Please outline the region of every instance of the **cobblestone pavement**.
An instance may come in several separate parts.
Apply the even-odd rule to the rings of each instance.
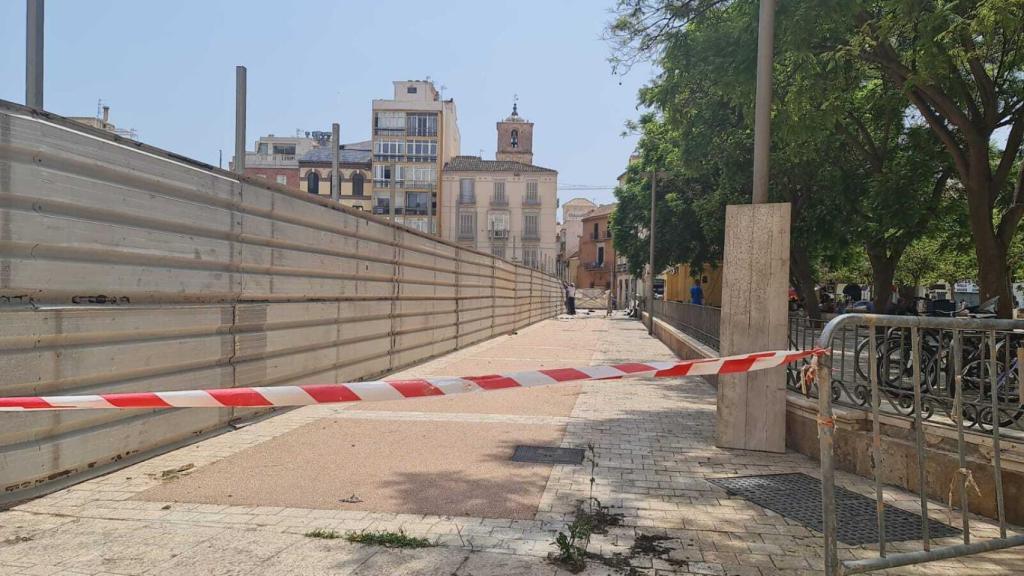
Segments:
[[[572,518],[578,502],[592,494],[621,518],[621,523],[592,538],[589,551],[605,559],[592,558],[583,574],[686,574],[759,576],[817,574],[822,568],[820,536],[783,517],[725,493],[706,481],[711,477],[788,472],[818,473],[816,463],[796,453],[780,455],[718,449],[713,446],[714,389],[701,379],[598,381],[584,385],[570,416],[358,410],[343,406],[314,406],[288,412],[21,505],[0,514],[0,574],[315,575],[426,574],[472,576],[508,574],[545,575],[568,574],[546,561],[555,535]],[[150,501],[137,499],[145,491],[323,418],[381,420],[400,426],[403,421],[446,421],[567,426],[562,446],[592,447],[597,466],[553,466],[535,518],[526,520],[440,516],[362,511]],[[589,347],[592,362],[672,359],[669,351],[632,320],[595,318],[545,321],[511,337],[541,345],[555,333],[573,329],[597,334],[572,351],[577,359]],[[1011,550],[890,571],[894,574],[1024,574],[1024,552]],[[391,530],[431,539],[439,546],[417,550],[395,550],[303,536],[313,529],[344,531]],[[455,363],[470,364],[508,343],[506,336],[425,364],[406,374],[442,374]],[[865,479],[839,473],[841,485],[870,496],[874,487]],[[892,489],[886,491],[890,503],[913,511],[918,503],[913,495]],[[975,519],[971,530],[980,539],[995,535],[992,525]],[[874,556],[869,547],[841,548],[847,558]],[[934,519],[948,521],[948,510],[933,502]],[[892,550],[914,550],[912,543],[894,543]]]

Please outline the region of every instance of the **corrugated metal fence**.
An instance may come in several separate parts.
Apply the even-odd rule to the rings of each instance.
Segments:
[[[64,394],[334,382],[373,377],[530,324],[560,312],[562,285],[553,277],[302,194],[212,168],[181,157],[0,101],[0,395]],[[90,411],[6,415],[0,421],[0,486],[9,498],[38,485],[77,475],[217,429],[255,411],[228,409],[142,412]]]

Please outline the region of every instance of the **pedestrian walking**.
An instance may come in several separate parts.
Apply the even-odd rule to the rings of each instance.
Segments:
[[[576,315],[575,300],[576,288],[573,283],[569,283],[566,291],[568,315]]]
[[[693,285],[690,290],[691,299],[691,303],[698,305],[702,305],[704,297],[703,291],[701,286],[699,280],[695,280]]]

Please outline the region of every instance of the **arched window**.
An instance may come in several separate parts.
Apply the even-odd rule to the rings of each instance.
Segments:
[[[319,174],[314,170],[312,170],[307,173],[307,191],[311,194],[319,194],[319,180],[320,182]]]
[[[364,194],[363,186],[364,182],[364,177],[361,172],[352,172],[352,194],[355,196],[363,196]]]
[[[514,128],[511,132],[511,147],[513,148],[517,148],[518,146],[518,130]]]

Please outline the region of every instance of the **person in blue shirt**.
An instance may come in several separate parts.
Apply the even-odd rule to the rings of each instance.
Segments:
[[[695,281],[693,286],[690,288],[691,303],[698,305],[702,305],[704,294],[699,281]]]

